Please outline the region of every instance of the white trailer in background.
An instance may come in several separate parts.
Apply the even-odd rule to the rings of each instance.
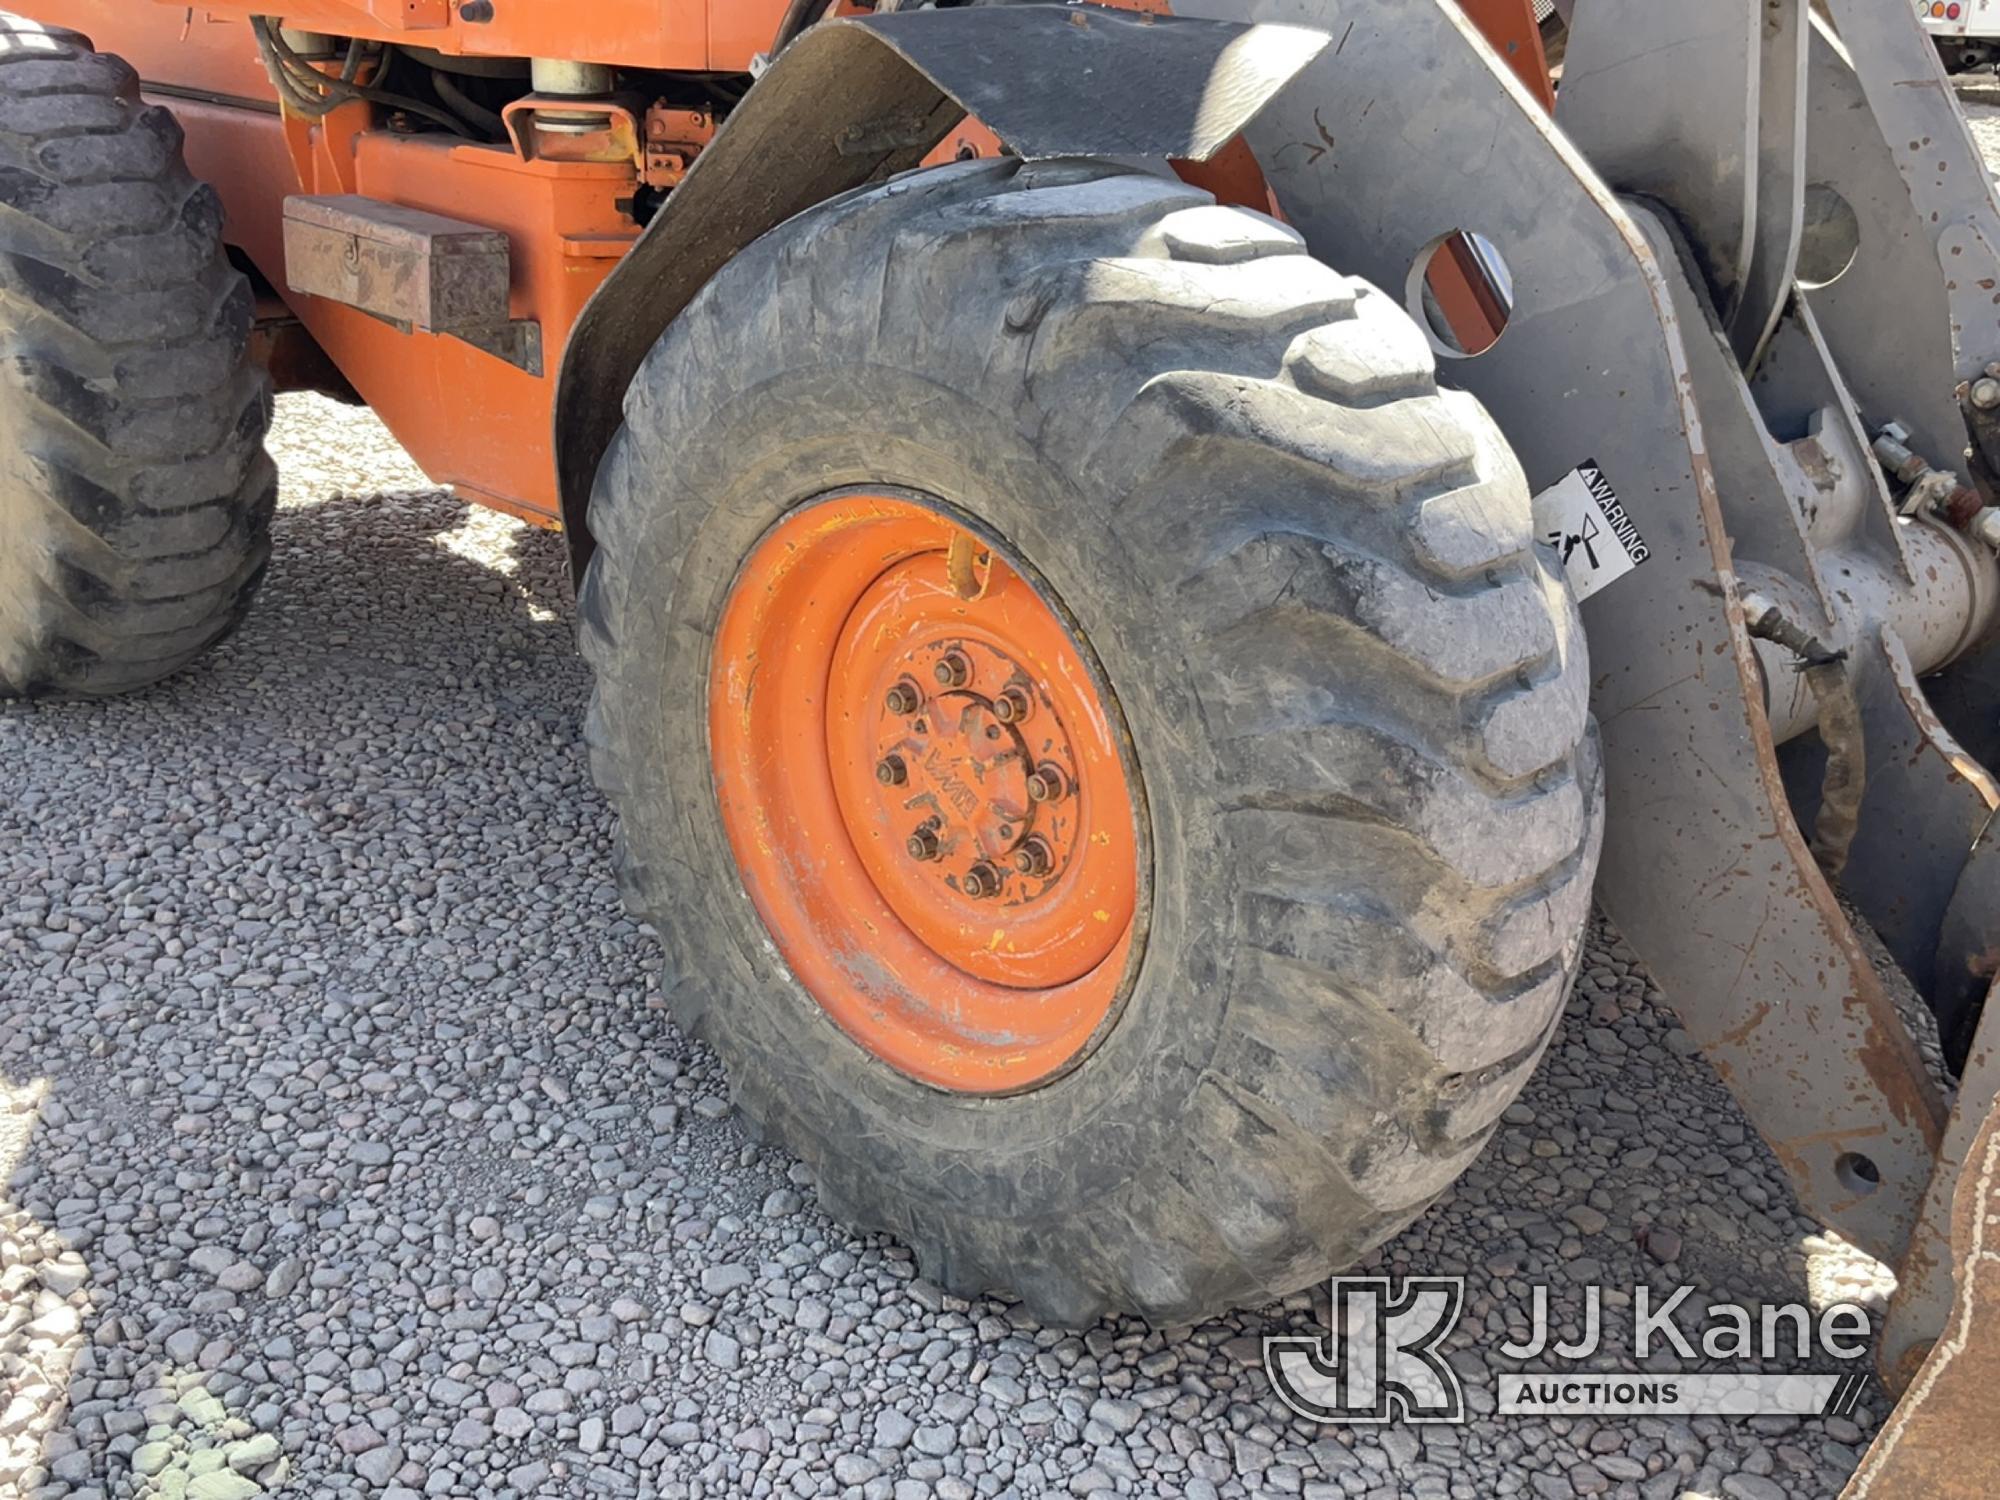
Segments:
[[[2000,0],[1914,0],[1919,21],[1932,36],[1948,69],[1955,72],[1991,66],[2000,59]]]

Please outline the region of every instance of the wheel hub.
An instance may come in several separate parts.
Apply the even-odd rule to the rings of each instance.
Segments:
[[[952,578],[947,549],[929,549],[896,561],[863,589],[840,634],[828,682],[827,751],[845,831],[872,883],[904,926],[956,969],[999,985],[1045,987],[1088,975],[1111,952],[1129,921],[1132,879],[1114,873],[1114,852],[1129,858],[1131,804],[1106,721],[1066,628],[1014,570],[995,563],[974,586]],[[1127,825],[1106,834],[1095,857],[1085,830],[1095,819]],[[1073,739],[1071,723],[1111,754]],[[1100,770],[1107,795],[1093,795]]]
[[[878,813],[889,820],[903,814],[913,828],[904,855],[928,866],[929,875],[949,892],[1014,908],[1047,897],[1069,866],[1075,839],[1076,754],[1055,714],[1024,667],[1004,651],[979,640],[935,640],[903,653],[907,691],[888,693],[876,718]],[[914,696],[915,708],[898,712]],[[932,682],[928,696],[917,685]]]
[[[821,502],[793,513],[754,552],[730,597],[716,642],[710,704],[711,745],[724,820],[748,890],[790,965],[821,1006],[856,1039],[906,1072],[947,1087],[982,1091],[1020,1087],[1073,1062],[1108,1018],[1122,990],[1138,898],[1136,815],[1115,709],[1065,620],[1012,562],[973,540],[940,508],[865,495]]]

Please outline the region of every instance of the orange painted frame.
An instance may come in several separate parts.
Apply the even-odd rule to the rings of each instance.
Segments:
[[[555,378],[561,352],[580,309],[638,236],[638,226],[621,206],[638,184],[636,164],[523,161],[507,148],[370,129],[367,106],[351,105],[316,123],[280,115],[246,24],[128,0],[30,0],[38,19],[77,27],[136,65],[146,84],[176,91],[162,98],[183,126],[191,171],[215,187],[225,206],[228,239],[248,257],[427,474],[469,500],[553,526],[559,519],[551,430]],[[294,194],[356,193],[486,225],[507,233],[513,264],[510,313],[540,324],[544,370],[537,376],[451,337],[403,331],[353,308],[287,292],[282,235],[282,200]],[[189,89],[223,96],[214,100],[185,97]]]
[[[432,478],[459,490],[465,498],[551,525],[559,516],[550,427],[558,356],[584,303],[637,237],[637,228],[616,204],[637,186],[632,165],[523,162],[508,149],[354,129],[363,108],[354,106],[314,126],[225,105],[174,99],[194,172],[218,186],[231,226],[230,237],[283,292],[282,198],[293,192],[358,194],[477,222],[506,232],[513,257],[512,316],[539,322],[545,355],[539,377],[449,336],[404,332],[355,308],[285,293],[289,305],[349,381]],[[288,131],[303,136],[305,171],[299,172]]]
[[[785,10],[787,0],[591,0],[586,4],[529,3],[525,0],[505,0],[482,7],[459,0],[288,0],[280,7],[263,0],[217,0],[191,7],[182,0],[150,0],[170,15],[176,28],[189,16],[239,23],[252,15],[281,10],[286,27],[428,47],[448,54],[551,58],[676,71],[747,71],[753,56],[770,48]],[[92,8],[124,14],[144,9],[149,0],[101,0],[91,7],[28,1],[34,13]]]

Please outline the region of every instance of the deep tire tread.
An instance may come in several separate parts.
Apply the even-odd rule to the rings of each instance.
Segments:
[[[902,1235],[947,1287],[1011,1286],[1044,1318],[1072,1324],[1120,1307],[1175,1322],[1292,1290],[1377,1245],[1420,1213],[1476,1155],[1550,1040],[1576,963],[1602,822],[1602,783],[1588,722],[1582,627],[1547,554],[1533,544],[1521,470],[1476,401],[1438,388],[1429,344],[1381,292],[1311,261],[1290,229],[1161,179],[1091,163],[951,167],[845,196],[751,248],[654,351],[626,400],[627,424],[602,466],[589,517],[598,546],[580,595],[581,640],[598,678],[587,732],[596,777],[628,820],[656,786],[619,682],[657,647],[629,635],[644,590],[631,561],[644,544],[669,557],[686,518],[661,502],[657,480],[695,362],[780,331],[772,306],[791,275],[874,329],[869,354],[1015,415],[1040,454],[1099,494],[1198,646],[1188,681],[1200,732],[1232,768],[1209,808],[1226,866],[1204,879],[1235,914],[1221,1037],[1149,1171],[1056,1213],[1038,1211],[1050,1161],[960,1192],[946,1157],[919,1191],[820,1128],[800,1080],[744,1046],[708,985],[674,985],[668,1003],[729,1062],[740,1106],[815,1168],[830,1212]],[[684,889],[685,870],[620,847],[626,901],[661,933],[670,966],[693,964],[720,940]]]
[[[0,12],[0,402],[20,440],[0,481],[0,697],[91,696],[139,687],[174,672],[236,628],[266,568],[277,475],[262,445],[272,409],[268,377],[247,362],[250,290],[222,253],[220,201],[184,167],[179,126],[165,110],[141,103],[135,72],[119,59],[92,52],[82,37]]]

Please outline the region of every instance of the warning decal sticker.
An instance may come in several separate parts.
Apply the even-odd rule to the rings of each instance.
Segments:
[[[1596,462],[1585,462],[1533,500],[1533,521],[1537,536],[1557,550],[1578,600],[1587,599],[1647,560],[1651,553]]]

